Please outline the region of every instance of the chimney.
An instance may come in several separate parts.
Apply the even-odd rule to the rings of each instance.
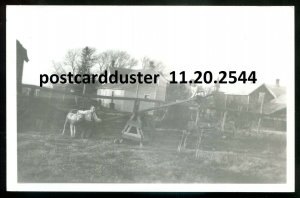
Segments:
[[[114,68],[115,66],[115,60],[112,60],[111,63],[111,67]]]
[[[149,62],[149,67],[153,69],[154,67],[154,62],[152,61]]]
[[[276,79],[276,86],[279,87],[280,85],[280,79]]]

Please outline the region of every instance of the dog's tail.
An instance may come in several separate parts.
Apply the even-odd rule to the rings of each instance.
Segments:
[[[65,120],[64,127],[62,133],[63,136],[64,134],[66,125],[68,121],[68,115],[69,113],[73,113],[75,111],[79,111],[76,109],[71,109],[68,113]]]
[[[62,133],[62,135],[64,135],[65,129],[65,127],[67,123],[68,119],[68,115],[67,114],[65,121]]]

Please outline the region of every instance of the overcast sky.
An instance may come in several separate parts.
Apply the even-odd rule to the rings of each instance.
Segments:
[[[191,73],[196,70],[204,71],[208,70],[216,72],[221,70],[248,71],[256,70],[258,82],[275,83],[275,78],[280,78],[282,84],[286,83],[287,79],[293,74],[294,60],[294,24],[293,7],[183,7],[179,6],[169,7],[145,7],[105,6],[101,7],[79,6],[74,7],[63,6],[59,7],[53,6],[13,6],[8,8],[7,13],[8,35],[10,31],[27,49],[30,62],[26,63],[24,69],[23,83],[34,84],[39,84],[39,73],[50,73],[52,66],[52,61],[61,61],[69,48],[81,48],[86,46],[95,47],[99,53],[109,49],[124,50],[134,57],[139,60],[145,56],[161,61],[167,66],[168,71],[184,71]]]

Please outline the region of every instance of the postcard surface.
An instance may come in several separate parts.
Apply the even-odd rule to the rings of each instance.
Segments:
[[[294,192],[294,165],[294,83],[294,7],[288,6],[265,7],[259,6],[100,6],[7,6],[7,191],[136,191],[203,192]]]

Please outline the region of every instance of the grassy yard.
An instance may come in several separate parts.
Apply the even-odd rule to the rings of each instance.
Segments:
[[[89,139],[71,138],[67,136],[61,136],[58,131],[48,132],[41,132],[31,131],[18,133],[18,182],[25,182],[105,182],[124,182],[129,183],[133,182],[158,183],[278,183],[284,183],[286,179],[286,155],[285,151],[286,143],[285,134],[260,134],[240,132],[234,137],[223,138],[216,132],[207,133],[202,141],[200,157],[196,160],[194,150],[195,138],[188,139],[187,149],[180,153],[175,152],[181,133],[164,130],[151,133],[151,141],[141,148],[136,143],[126,142],[114,145],[113,140],[119,134],[119,130],[113,130],[109,132],[100,132],[95,138]]]

